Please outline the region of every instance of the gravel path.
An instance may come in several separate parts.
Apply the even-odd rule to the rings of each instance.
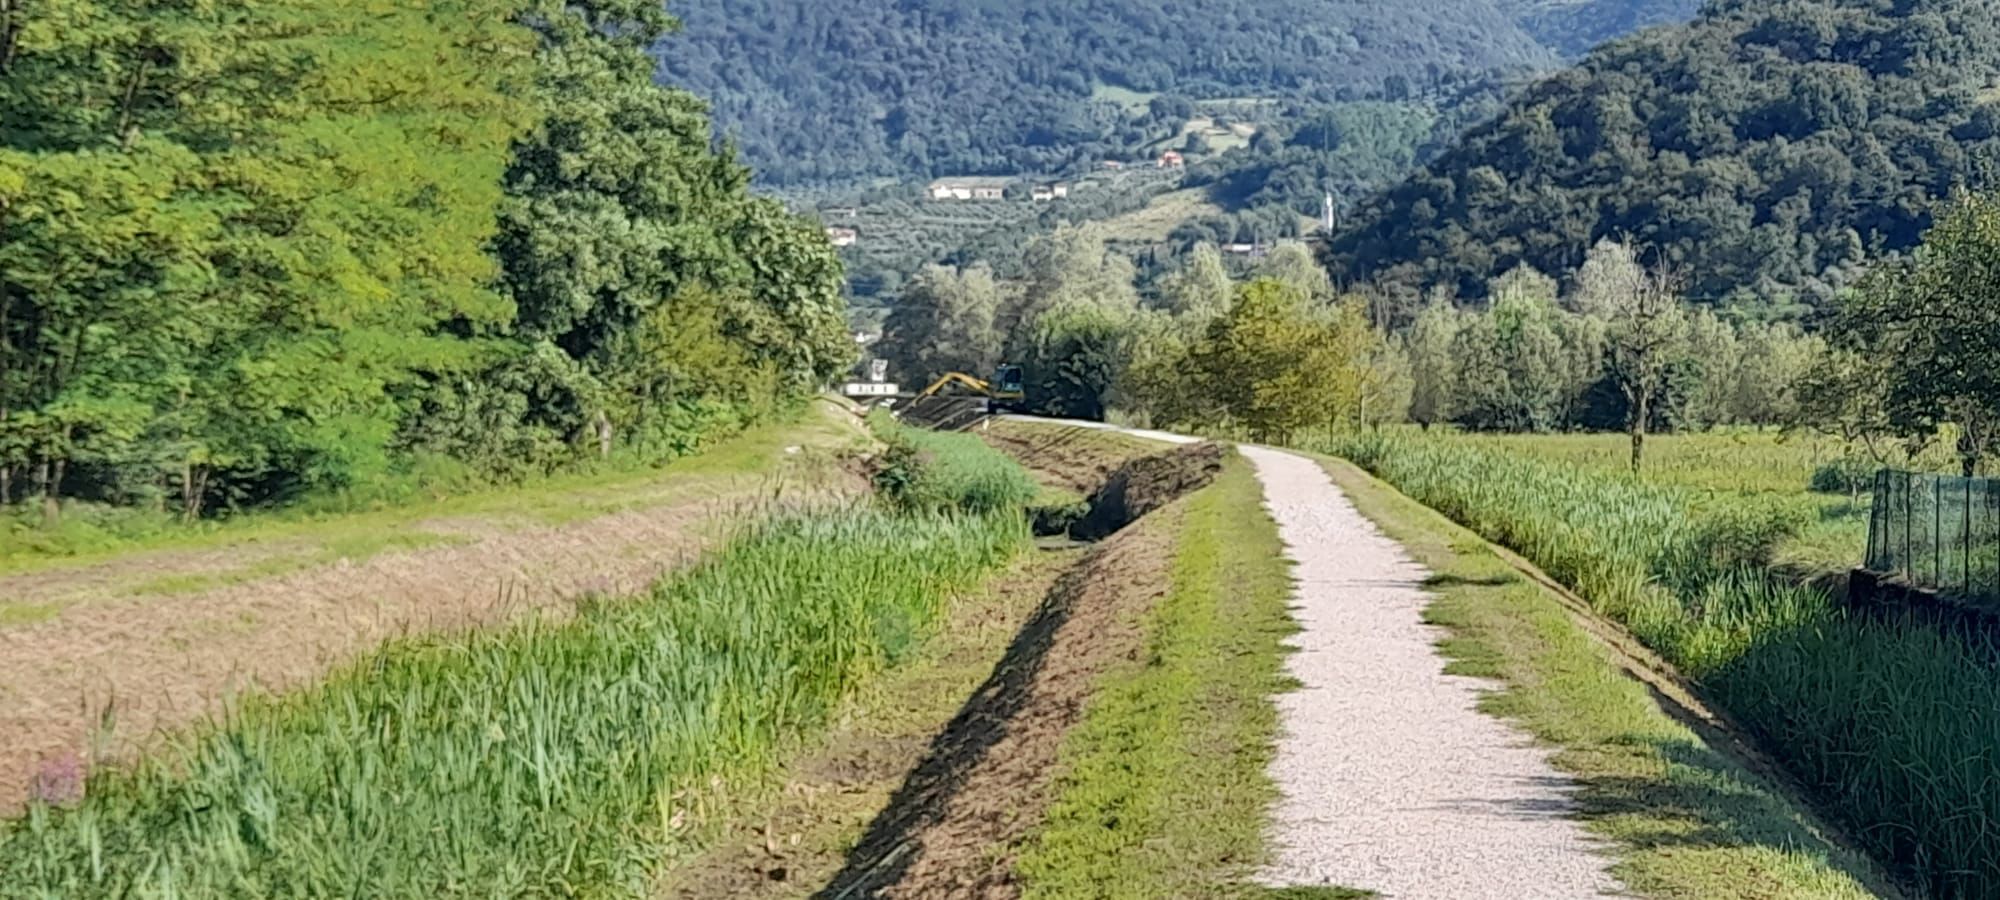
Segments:
[[[1272,772],[1283,794],[1273,823],[1276,861],[1261,877],[1270,886],[1332,885],[1371,890],[1393,900],[1497,900],[1587,898],[1617,894],[1601,846],[1573,820],[1572,782],[1549,765],[1546,753],[1503,722],[1476,711],[1476,703],[1491,683],[1444,673],[1445,661],[1434,648],[1443,631],[1422,623],[1424,570],[1355,509],[1318,464],[1296,455],[1246,446],[1296,568],[1295,616],[1301,628],[1286,666],[1303,688],[1277,698],[1284,730]]]

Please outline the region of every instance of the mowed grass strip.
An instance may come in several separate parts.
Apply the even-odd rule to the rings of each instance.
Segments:
[[[818,726],[862,680],[910,656],[937,622],[949,594],[969,588],[1022,551],[1029,539],[1018,509],[992,515],[890,513],[856,508],[817,516],[782,518],[754,528],[724,551],[637,600],[589,604],[567,623],[531,622],[500,632],[397,644],[315,689],[283,699],[252,699],[238,714],[137,767],[94,774],[74,808],[35,807],[26,819],[0,825],[0,897],[416,896],[631,895],[644,889],[650,870],[699,846],[731,782],[767,773],[788,740]]]
[[[1558,750],[1552,762],[1578,779],[1581,810],[1591,829],[1609,839],[1617,850],[1613,872],[1639,897],[1713,900],[1782,898],[1821,899],[1874,897],[1887,883],[1870,861],[1821,837],[1777,787],[1714,748],[1662,710],[1648,686],[1624,673],[1609,648],[1583,628],[1560,601],[1490,551],[1484,540],[1346,463],[1328,461],[1325,467],[1360,510],[1434,573],[1428,588],[1436,595],[1426,619],[1449,629],[1451,637],[1442,645],[1454,673],[1496,679],[1505,686],[1484,700],[1483,710],[1510,719]]]
[[[1277,791],[1267,774],[1279,724],[1272,696],[1292,686],[1282,670],[1283,639],[1295,629],[1287,611],[1291,575],[1275,525],[1263,508],[1261,488],[1246,463],[1234,457],[1216,483],[1190,500],[1167,593],[1146,618],[1144,655],[1104,679],[1078,728],[1065,741],[1056,799],[1016,866],[1027,898],[1136,898],[1238,896],[1258,892],[1245,881],[1266,858],[1263,830]]]

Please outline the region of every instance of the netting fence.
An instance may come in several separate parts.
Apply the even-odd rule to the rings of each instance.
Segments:
[[[1911,585],[1982,603],[2000,604],[2000,480],[1887,470],[1876,474],[1866,568],[1881,574],[1900,576]]]

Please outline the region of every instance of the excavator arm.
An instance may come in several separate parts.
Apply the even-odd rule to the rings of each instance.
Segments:
[[[953,372],[942,376],[917,396],[918,400],[933,396],[952,384],[958,384],[984,396],[992,396],[991,387],[988,382],[963,373]]]

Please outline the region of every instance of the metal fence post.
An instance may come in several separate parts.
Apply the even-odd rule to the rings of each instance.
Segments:
[[[1972,484],[1971,479],[1961,480],[1961,498],[1963,509],[1963,523],[1960,539],[1962,554],[1962,584],[1964,593],[1969,596],[1972,594],[1971,573],[1971,548],[1973,541],[1971,508],[1972,502],[1971,498]]]
[[[1934,575],[1934,583],[1941,587],[1944,582],[1942,568],[1943,551],[1941,529],[1942,520],[1941,516],[1942,480],[1934,476],[1930,479],[1933,486],[1933,529],[1931,533]]]

